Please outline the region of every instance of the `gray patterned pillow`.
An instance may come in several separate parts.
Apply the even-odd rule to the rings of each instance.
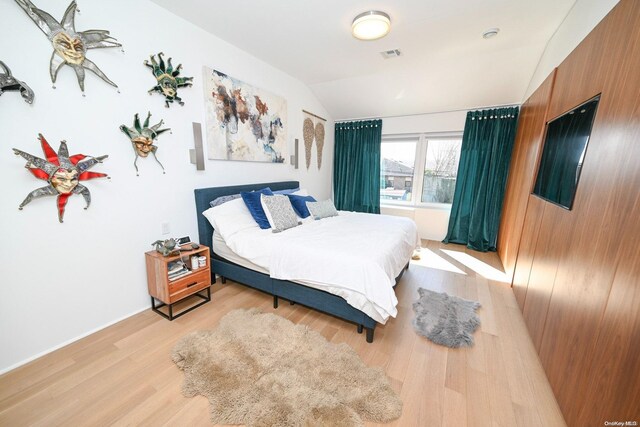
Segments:
[[[306,202],[306,205],[312,217],[316,220],[329,217],[338,216],[338,213],[334,205],[331,200],[324,200],[326,201],[312,202]]]
[[[300,224],[288,197],[284,195],[274,195],[270,196],[262,194],[261,197],[261,203],[273,232],[275,233],[283,231],[287,229],[295,227]]]
[[[236,199],[241,197],[240,194],[235,194],[233,195],[228,195],[219,197],[210,202],[210,207],[215,207]]]

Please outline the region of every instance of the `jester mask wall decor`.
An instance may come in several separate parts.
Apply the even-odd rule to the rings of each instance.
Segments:
[[[47,37],[52,44],[54,50],[50,62],[50,71],[51,81],[55,84],[58,72],[63,65],[68,65],[75,71],[80,88],[84,95],[85,69],[90,70],[107,83],[117,88],[116,84],[112,81],[90,60],[86,56],[88,49],[121,47],[121,44],[109,35],[109,31],[103,30],[91,30],[76,32],[74,23],[77,6],[75,0],[70,3],[61,21],[57,21],[48,13],[38,8],[29,0],[14,0],[20,6]]]
[[[32,191],[19,206],[20,210],[35,198],[47,196],[57,196],[57,202],[59,222],[63,222],[65,208],[68,198],[74,194],[82,195],[86,203],[85,210],[89,207],[91,200],[89,189],[78,182],[101,177],[108,177],[103,173],[88,172],[88,170],[108,157],[107,155],[96,157],[87,156],[80,154],[70,156],[67,148],[66,141],[61,141],[58,152],[54,152],[41,133],[39,138],[46,160],[14,148],[13,152],[27,160],[25,167],[37,178],[48,182],[48,185]]]
[[[180,71],[182,65],[180,64],[174,69],[171,62],[172,58],[168,58],[167,63],[162,59],[163,53],[159,52],[157,62],[154,55],[150,56],[150,62],[145,59],[144,64],[151,69],[153,74],[158,84],[148,91],[149,94],[157,92],[165,96],[165,105],[168,109],[170,103],[177,101],[182,107],[184,103],[181,98],[176,94],[179,87],[192,86],[193,77],[179,77]]]
[[[25,82],[20,81],[13,77],[11,71],[4,62],[0,61],[0,96],[3,92],[14,91],[19,91],[22,97],[28,104],[32,104],[34,99],[34,93]]]
[[[138,157],[148,157],[149,153],[152,153],[157,163],[161,166],[164,174],[164,168],[162,164],[158,159],[156,154],[158,147],[153,144],[156,138],[161,134],[170,130],[170,128],[162,129],[158,129],[163,125],[163,120],[150,127],[149,124],[151,113],[148,111],[148,115],[141,127],[138,114],[135,113],[133,127],[130,128],[124,125],[120,125],[120,129],[131,141],[135,154],[134,166],[136,170],[136,175],[139,175],[137,164]]]

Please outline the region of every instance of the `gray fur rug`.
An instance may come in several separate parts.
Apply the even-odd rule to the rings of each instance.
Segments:
[[[434,292],[423,288],[418,288],[419,298],[412,306],[416,315],[413,321],[413,326],[417,333],[438,344],[453,348],[473,346],[473,333],[481,323],[475,312],[480,306],[479,302],[466,300],[455,296],[451,296],[445,293]]]

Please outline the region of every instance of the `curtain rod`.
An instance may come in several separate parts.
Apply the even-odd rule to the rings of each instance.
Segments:
[[[326,121],[328,120],[315,114],[310,112],[303,109],[302,111],[307,114],[324,121]]]
[[[372,117],[353,118],[336,120],[335,123],[338,123],[352,121],[368,120],[379,119],[385,119],[416,116],[432,114],[437,114],[457,112],[464,111],[471,111],[481,109],[490,109],[512,107],[520,106],[522,104],[515,103],[510,104],[505,104],[490,106],[467,108],[442,111],[427,113],[419,113],[403,115],[399,115]]]

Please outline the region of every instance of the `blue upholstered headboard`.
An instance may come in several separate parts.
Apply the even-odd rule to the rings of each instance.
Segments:
[[[274,190],[294,189],[299,187],[299,181],[286,181],[282,182],[276,182],[242,185],[194,189],[196,206],[196,212],[198,227],[199,243],[212,248],[212,240],[213,228],[211,224],[201,213],[210,208],[210,201],[222,196],[237,194],[243,191],[250,191],[257,190],[268,187]]]

